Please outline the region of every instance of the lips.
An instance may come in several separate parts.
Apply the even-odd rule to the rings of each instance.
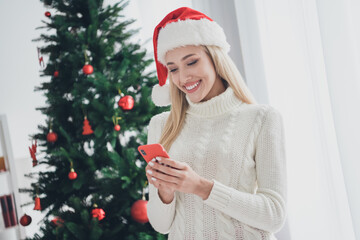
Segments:
[[[201,84],[201,80],[198,81],[189,83],[188,83],[185,85],[184,86],[185,90],[189,93],[195,92],[199,87]]]

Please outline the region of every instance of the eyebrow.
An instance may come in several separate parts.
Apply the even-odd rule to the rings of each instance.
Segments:
[[[189,54],[185,56],[181,59],[182,61],[188,58],[189,57],[194,56],[192,55],[196,55],[192,53],[193,54]],[[175,64],[173,62],[168,62],[167,65]]]

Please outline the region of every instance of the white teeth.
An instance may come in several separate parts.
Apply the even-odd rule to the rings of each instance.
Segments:
[[[197,86],[199,85],[200,81],[197,82],[197,83],[191,86],[187,87],[184,87],[188,90],[191,90]]]

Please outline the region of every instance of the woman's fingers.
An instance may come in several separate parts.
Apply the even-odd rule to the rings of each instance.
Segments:
[[[179,178],[166,174],[165,174],[159,171],[158,172],[150,170],[149,169],[147,173],[152,177],[158,180],[161,180],[167,182],[173,183],[177,183],[177,179]]]
[[[161,173],[169,176],[178,178],[181,177],[182,174],[181,171],[177,170],[178,169],[171,168],[165,165],[160,163],[162,162],[150,161],[148,165],[148,166],[152,167],[149,170]]]
[[[182,170],[186,170],[188,166],[185,162],[181,162],[174,160],[173,160],[169,158],[160,157],[156,157],[156,161],[157,160],[167,167],[169,167],[173,169]]]

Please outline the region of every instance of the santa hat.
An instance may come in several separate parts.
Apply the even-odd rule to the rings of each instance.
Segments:
[[[171,104],[169,86],[166,82],[168,74],[168,71],[166,67],[165,56],[166,52],[175,48],[188,45],[214,45],[224,49],[228,53],[230,49],[230,46],[227,42],[223,29],[214,21],[203,13],[187,7],[181,7],[169,13],[155,28],[153,38],[155,60],[159,84],[154,85],[152,92],[152,99],[156,106],[166,106]]]

